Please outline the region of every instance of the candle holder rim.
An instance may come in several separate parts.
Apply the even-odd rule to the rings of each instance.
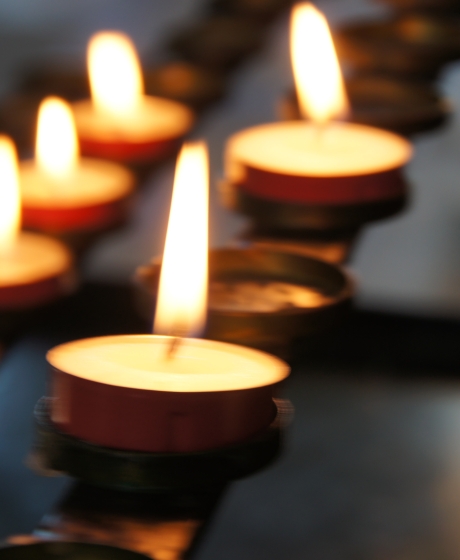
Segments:
[[[267,312],[255,311],[238,311],[226,310],[225,314],[236,317],[242,317],[250,313],[257,317],[263,317],[269,315],[276,317],[288,317],[294,315],[299,315],[312,314],[326,308],[335,306],[350,299],[354,295],[356,283],[349,273],[340,265],[329,263],[321,259],[306,255],[299,255],[292,253],[288,253],[284,251],[257,247],[248,247],[240,249],[226,248],[216,249],[211,252],[224,254],[227,253],[260,253],[286,255],[292,256],[293,260],[297,260],[301,262],[311,261],[331,270],[335,269],[342,277],[344,281],[344,285],[338,294],[335,294],[332,300],[321,304],[321,306],[308,308],[295,307],[274,311]],[[218,310],[208,309],[209,314],[222,314]],[[303,284],[292,281],[293,284],[302,285],[309,287],[306,283]]]
[[[295,307],[274,311],[265,312],[261,311],[239,311],[225,310],[225,315],[242,318],[250,314],[256,317],[264,318],[268,316],[281,317],[285,318],[290,316],[310,314],[335,306],[352,298],[355,292],[356,281],[349,271],[342,266],[334,263],[330,263],[321,259],[306,255],[299,255],[280,250],[262,247],[252,247],[238,248],[224,247],[210,250],[210,256],[218,254],[232,253],[239,254],[254,254],[261,253],[288,256],[287,258],[301,262],[311,261],[330,270],[336,270],[341,275],[344,282],[344,286],[339,293],[334,295],[331,301],[323,303],[318,307],[305,308]],[[161,268],[161,257],[155,257],[146,265],[142,265],[136,270],[136,274],[134,280],[137,284],[140,282],[139,276],[149,272],[152,266]],[[209,307],[208,314],[213,315],[220,316],[223,311]],[[310,287],[305,283],[291,282],[294,284]]]

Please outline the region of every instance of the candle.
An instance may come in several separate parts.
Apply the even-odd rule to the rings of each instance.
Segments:
[[[0,298],[0,311],[22,309],[49,301],[68,291],[72,286],[72,257],[64,245],[58,241],[42,235],[27,233],[20,233],[20,196],[16,153],[13,143],[8,137],[0,136]]]
[[[207,295],[207,225],[208,189],[207,152],[203,143],[185,145],[178,160],[160,282],[159,297],[154,324],[156,335],[134,335],[97,338],[73,342],[59,346],[49,352],[48,359],[53,369],[53,391],[52,420],[59,429],[73,436],[102,446],[148,452],[191,452],[216,448],[245,440],[268,427],[276,415],[273,398],[276,387],[288,374],[289,370],[284,362],[260,352],[228,344],[183,337],[199,335],[205,324]]]
[[[412,151],[410,144],[403,138],[386,131],[366,126],[332,121],[343,117],[348,112],[348,103],[342,77],[325,17],[310,4],[299,4],[293,9],[292,30],[292,56],[301,112],[304,117],[312,117],[312,122],[283,122],[260,125],[237,133],[228,140],[225,153],[225,172],[227,184],[227,203],[276,227],[287,229],[349,227],[366,220],[360,211],[368,205],[372,207],[371,218],[380,217],[388,212],[388,203],[393,211],[393,204],[400,205],[405,195],[405,183],[402,176],[402,167],[410,159]]]
[[[125,218],[129,199],[134,190],[135,182],[132,172],[118,164],[101,160],[79,157],[78,145],[72,112],[66,102],[58,98],[48,97],[42,103],[39,110],[36,143],[36,159],[21,162],[20,173],[23,207],[23,221],[26,227],[61,234],[67,232],[102,230],[119,223]]]
[[[73,106],[82,153],[86,155],[106,158],[131,163],[147,163],[164,158],[176,149],[179,141],[192,127],[194,117],[192,111],[183,104],[162,98],[144,95],[141,71],[134,45],[128,37],[121,33],[109,32],[99,32],[91,38],[88,49],[88,67],[91,92],[91,100],[77,101]]]
[[[183,339],[175,356],[167,359],[172,338],[150,335],[103,337],[68,343],[50,351],[47,358],[53,368],[54,382],[54,394],[59,400],[53,404],[52,420],[62,430],[87,441],[108,447],[156,452],[190,452],[222,446],[246,439],[267,427],[274,418],[273,387],[287,376],[287,366],[273,357],[243,347],[196,339]]]

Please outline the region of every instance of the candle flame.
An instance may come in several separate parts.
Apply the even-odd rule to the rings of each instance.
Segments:
[[[177,162],[169,220],[162,263],[154,328],[154,333],[178,336],[199,336],[204,329],[206,320],[208,272],[208,193],[209,187],[207,146],[203,141],[185,144],[180,153]]]
[[[17,156],[16,150],[14,144],[10,138],[6,136],[0,135],[0,254],[7,254],[14,245],[20,228],[21,210],[21,203],[19,185],[19,178]]]
[[[97,110],[105,112],[117,117],[128,116],[139,103],[143,94],[143,87],[142,72],[134,44],[127,35],[117,32],[99,32],[90,39],[88,50],[88,69],[92,98]]]
[[[301,3],[294,6],[291,19],[291,56],[294,76],[302,115],[306,118],[311,118],[319,124],[323,124],[334,118],[346,116],[348,109],[348,102],[340,67],[329,28],[325,16],[310,3]]]
[[[36,160],[40,169],[48,175],[59,180],[68,176],[74,171],[78,164],[79,152],[77,135],[73,115],[69,105],[63,100],[57,97],[48,97],[40,104],[38,116],[36,143]]]

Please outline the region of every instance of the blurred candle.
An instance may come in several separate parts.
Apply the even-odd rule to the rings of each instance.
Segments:
[[[133,192],[135,181],[132,172],[117,163],[80,157],[78,143],[73,116],[70,108],[64,100],[54,97],[48,97],[41,103],[38,115],[36,146],[36,159],[23,162],[20,167],[20,174],[23,204],[23,218],[25,226],[46,231],[60,232],[82,230],[103,229],[121,221],[124,217],[127,199]]]
[[[302,113],[310,122],[298,121],[264,124],[237,133],[228,140],[225,154],[226,176],[230,184],[253,196],[281,202],[330,205],[339,204],[355,204],[404,196],[405,184],[400,170],[412,155],[411,145],[403,138],[380,129],[336,121],[347,115],[348,103],[342,77],[325,17],[309,3],[295,5],[292,12],[291,35],[292,65]]]
[[[13,249],[16,242],[20,228],[21,205],[20,192],[18,186],[18,175],[16,151],[13,143],[7,136],[0,136],[0,177],[1,181],[0,192],[0,254],[4,256],[9,254]]]
[[[191,128],[194,118],[192,111],[187,107],[175,101],[144,95],[144,90],[141,69],[135,48],[128,36],[118,32],[99,32],[91,38],[88,48],[88,68],[92,99],[75,103],[73,107],[83,154],[136,163],[141,163],[163,158],[178,146],[178,142]]]
[[[71,255],[63,244],[51,238],[41,235],[20,232],[20,196],[16,150],[11,140],[5,136],[0,136],[0,310],[26,308],[53,299],[70,287],[69,280],[72,262]]]

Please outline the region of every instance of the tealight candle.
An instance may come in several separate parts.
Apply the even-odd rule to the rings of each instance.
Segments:
[[[276,415],[273,399],[278,384],[288,375],[289,369],[285,363],[264,353],[224,343],[182,337],[198,335],[205,326],[207,293],[207,213],[208,199],[207,154],[203,144],[185,146],[178,161],[165,248],[154,328],[157,335],[135,335],[95,338],[61,345],[49,352],[48,359],[53,369],[52,422],[63,432],[95,444],[112,448],[151,452],[192,452],[216,448],[243,441],[268,427]]]
[[[372,218],[388,213],[385,203],[400,205],[405,195],[406,188],[401,169],[411,156],[412,150],[407,140],[387,131],[360,125],[329,121],[347,114],[348,103],[339,66],[325,17],[310,4],[300,4],[294,7],[292,25],[292,49],[293,63],[302,114],[312,118],[313,122],[283,122],[260,125],[237,133],[228,140],[225,155],[225,176],[229,186],[227,202],[263,222],[279,228],[305,229],[350,227],[365,220],[359,210],[368,205],[374,208]],[[339,209],[339,215],[330,216],[330,209]],[[343,216],[344,208],[353,210]],[[358,215],[353,215],[354,207],[358,207]]]
[[[52,420],[60,429],[76,437],[107,447],[155,452],[188,452],[218,447],[246,439],[267,427],[275,417],[275,410],[272,399],[274,386],[287,376],[288,368],[284,363],[271,356],[238,346],[196,339],[183,339],[176,354],[168,360],[171,338],[151,335],[104,337],[73,342],[57,347],[49,352],[47,359],[53,368],[54,395],[58,399],[53,405]]]
[[[0,310],[15,310],[31,307],[53,299],[72,288],[72,258],[66,247],[57,240],[42,235],[27,233],[20,233],[20,197],[16,153],[12,141],[4,136],[0,136],[0,298]]]
[[[129,38],[121,33],[109,32],[101,32],[91,38],[88,49],[88,68],[92,99],[76,102],[73,106],[80,143],[83,154],[131,163],[147,163],[164,158],[176,149],[181,138],[191,129],[194,119],[192,111],[181,103],[157,97],[144,95],[141,71],[134,46]]]
[[[133,192],[135,184],[134,176],[131,171],[118,164],[101,160],[79,157],[76,133],[72,113],[66,102],[58,98],[50,97],[43,101],[39,110],[36,145],[36,159],[21,162],[20,173],[23,207],[23,222],[26,227],[60,234],[68,232],[101,230],[120,223],[125,217],[129,199]]]

